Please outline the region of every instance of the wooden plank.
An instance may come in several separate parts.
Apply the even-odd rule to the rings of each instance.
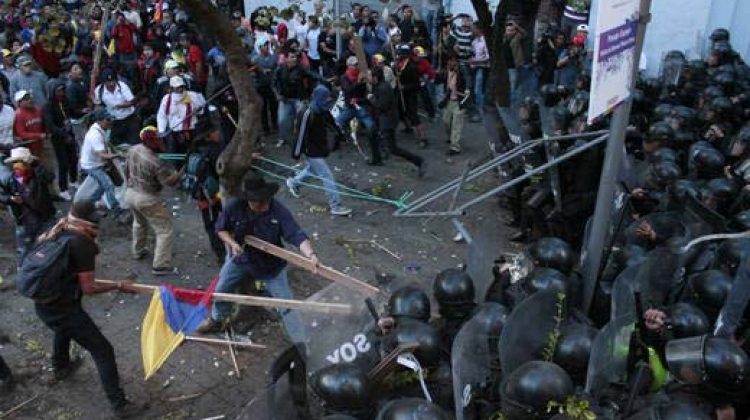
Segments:
[[[228,340],[217,339],[194,336],[185,336],[185,340],[210,344],[229,345],[231,349],[233,346],[246,347],[250,348],[265,349],[268,347],[267,346],[248,342],[243,342]],[[238,369],[236,365],[236,360],[233,356],[235,363],[235,368]],[[232,355],[234,355],[234,351],[232,349]]]
[[[319,302],[311,302],[299,300],[270,298],[257,296],[223,293],[214,293],[212,298],[216,301],[229,302],[245,305],[278,308],[286,308],[312,312],[332,313],[343,314],[352,314],[352,307],[348,304],[327,303]],[[132,283],[132,287],[139,293],[151,293],[159,286],[136,283]],[[119,283],[111,280],[96,279],[97,283],[113,285]]]
[[[262,251],[280,258],[290,263],[327,279],[341,284],[361,292],[368,296],[379,293],[380,289],[365,282],[354,278],[338,271],[330,267],[322,265],[315,266],[311,260],[300,255],[262,240],[249,234],[245,239],[246,244]]]
[[[99,35],[99,41],[96,48],[93,60],[93,67],[91,73],[90,88],[89,95],[93,103],[95,94],[94,93],[98,80],[101,64],[105,40],[105,32],[110,15],[110,11],[111,7],[109,3],[105,3],[102,15],[102,20],[100,24]]]

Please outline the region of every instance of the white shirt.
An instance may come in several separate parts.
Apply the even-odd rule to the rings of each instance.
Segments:
[[[191,91],[186,91],[185,94],[189,99],[191,112],[189,117],[187,113],[187,105],[181,96],[176,93],[171,93],[163,97],[157,114],[157,126],[159,133],[167,133],[171,131],[178,132],[185,130],[184,125],[185,121],[190,118],[189,130],[193,130],[197,122],[197,118],[206,102],[202,94]],[[169,103],[169,111],[167,114],[167,106]]]
[[[13,129],[15,117],[15,111],[10,105],[0,104],[2,108],[0,111],[0,145],[7,146],[12,146],[14,142],[13,133]]]
[[[115,106],[126,102],[132,101],[134,97],[129,87],[124,82],[118,81],[116,86],[113,92],[110,92],[105,86],[101,85],[97,86],[95,90],[95,96],[94,100],[95,104],[103,104],[112,116],[117,120],[122,120],[132,115],[135,111],[135,107],[131,106],[126,108],[115,108]]]
[[[302,24],[299,19],[299,17],[295,17],[290,23],[291,23],[289,38],[296,38],[300,43],[304,42],[308,28],[307,24]]]
[[[100,127],[98,123],[93,123],[85,135],[83,143],[81,147],[79,165],[84,170],[88,170],[103,166],[106,162],[101,158],[97,152],[104,152],[106,149],[106,135],[104,130]]]
[[[319,36],[322,30],[318,27],[319,28],[309,29],[306,34],[307,49],[309,58],[315,60],[319,60],[320,56],[318,50],[319,45],[318,40]]]

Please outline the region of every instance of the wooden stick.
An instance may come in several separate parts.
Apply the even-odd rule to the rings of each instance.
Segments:
[[[186,336],[185,339],[189,341],[201,342],[203,343],[236,346],[253,348],[264,349],[268,346],[247,342],[240,342],[228,340],[217,339],[200,337],[192,336]]]
[[[286,308],[314,312],[348,314],[352,314],[352,307],[348,304],[344,304],[317,302],[311,302],[299,300],[270,298],[264,297],[246,295],[223,293],[214,293],[212,297],[215,301],[230,302],[245,305],[278,308]],[[130,284],[138,293],[151,293],[160,286],[137,283]],[[96,283],[114,285],[118,283],[112,280],[96,279]]]
[[[234,337],[233,330],[230,323],[228,330],[225,330],[225,336],[229,342],[228,346],[231,357],[237,378],[237,379],[241,379],[240,371],[235,353],[233,335]]]
[[[0,414],[0,419],[5,418],[9,416],[22,408],[38,398],[38,397],[42,395],[43,394],[38,394],[28,399],[17,405],[5,412],[1,413]]]
[[[93,66],[91,74],[90,86],[90,90],[89,94],[92,101],[94,101],[96,84],[98,80],[100,70],[105,39],[105,33],[110,13],[110,4],[106,2],[102,15],[102,19],[100,23],[99,34],[99,40],[94,55],[93,62]]]
[[[329,280],[340,283],[353,289],[359,290],[368,296],[379,293],[380,289],[360,280],[354,278],[329,267],[321,265],[315,266],[311,260],[300,255],[264,241],[256,237],[248,235],[245,239],[246,244],[272,255],[280,258],[294,265],[319,275]]]

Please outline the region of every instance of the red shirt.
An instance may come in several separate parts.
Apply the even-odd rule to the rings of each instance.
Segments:
[[[190,72],[196,77],[196,81],[200,84],[204,84],[207,80],[207,69],[203,55],[202,51],[197,45],[191,44],[188,50],[186,59],[189,67]],[[197,66],[200,62],[202,68],[202,72],[198,73]]]
[[[416,62],[416,71],[421,80],[421,78],[426,75],[430,80],[435,80],[436,74],[429,61],[425,58],[421,58],[420,60]]]
[[[134,35],[137,31],[136,26],[129,22],[125,23],[119,23],[114,26],[112,30],[112,37],[115,41],[116,52],[123,54],[131,54],[136,53],[136,46],[134,40]]]
[[[45,130],[43,120],[42,110],[35,107],[31,109],[20,107],[15,110],[14,135],[20,141],[34,141],[24,146],[30,149],[33,155],[38,156],[42,149]]]

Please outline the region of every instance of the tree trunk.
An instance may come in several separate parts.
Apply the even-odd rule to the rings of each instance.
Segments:
[[[242,178],[250,168],[256,135],[258,130],[262,100],[256,90],[246,65],[246,53],[243,48],[240,40],[227,17],[222,14],[207,0],[180,0],[182,4],[198,26],[208,34],[216,39],[226,55],[228,76],[238,102],[238,126],[234,135],[218,159],[216,168],[225,191],[230,195],[238,195]]]

